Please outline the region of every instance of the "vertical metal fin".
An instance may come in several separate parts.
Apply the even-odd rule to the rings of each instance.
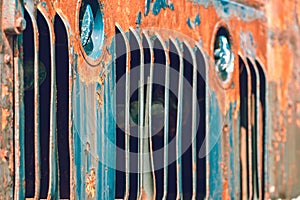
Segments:
[[[259,125],[260,117],[259,113],[260,113],[259,103],[260,101],[260,81],[259,72],[256,66],[252,60],[251,58],[247,58],[248,65],[250,69],[251,73],[252,90],[251,90],[253,95],[255,95],[253,101],[252,100],[253,105],[252,116],[253,119],[252,124],[253,122],[252,131],[252,144],[253,150],[252,148],[253,154],[255,156],[252,157],[253,163],[252,162],[253,184],[253,198],[257,198],[259,194],[259,190],[260,184],[259,177],[260,173],[258,171],[259,166],[258,159],[260,156],[258,150],[258,145],[260,129]],[[255,81],[254,83],[252,82]]]
[[[140,54],[139,57],[140,61],[139,66],[137,66],[139,69],[140,75],[138,83],[138,100],[139,104],[138,113],[138,166],[138,187],[137,198],[140,198],[141,195],[143,190],[143,161],[144,163],[143,158],[144,128],[144,55],[141,38],[140,37],[136,31],[131,27],[129,29],[130,51],[132,52],[138,50]],[[134,59],[133,56],[132,59]],[[136,45],[131,45],[134,44]]]
[[[183,42],[184,48],[184,54],[189,54],[188,58],[189,57],[191,57],[191,61],[190,59],[189,62],[192,62],[193,69],[192,82],[192,132],[191,136],[192,140],[192,164],[191,168],[192,172],[192,198],[190,199],[196,199],[197,187],[197,159],[196,144],[197,124],[197,64],[195,55],[192,49],[187,42]]]
[[[174,39],[170,39],[170,43],[176,47],[177,53],[179,56],[179,72],[178,93],[177,115],[176,132],[176,165],[177,185],[177,194],[176,199],[182,199],[182,163],[181,159],[182,151],[181,147],[182,131],[182,113],[183,93],[183,74],[184,70],[183,61],[183,55],[179,45]]]
[[[208,77],[207,60],[205,59],[205,55],[201,47],[197,44],[194,49],[195,50],[195,54],[197,67],[196,71],[197,85],[196,95],[197,99],[197,106],[199,106],[199,113],[197,116],[197,120],[199,116],[199,119],[200,127],[197,126],[196,147],[198,152],[197,153],[198,157],[197,158],[197,186],[196,190],[197,194],[196,200],[197,199],[208,197],[209,193],[209,178],[206,178],[209,173],[209,159],[207,159],[207,156],[209,145],[207,145],[209,140],[209,109],[208,82]]]
[[[253,191],[252,193],[253,184],[252,186],[253,181],[252,176],[252,171],[253,166],[252,161],[252,130],[251,125],[252,127],[251,120],[251,95],[252,81],[251,72],[248,64],[246,60],[241,57],[242,60],[245,65],[245,67],[247,74],[247,86],[248,90],[247,97],[247,119],[248,117],[247,124],[247,128],[246,133],[247,131],[246,145],[247,149],[246,149],[248,165],[246,166],[245,170],[247,170],[247,176],[246,181],[247,179],[247,188],[244,188],[242,189],[245,190],[247,189],[247,194],[245,194],[243,195],[243,199],[248,199],[253,197]]]
[[[68,70],[69,68],[69,91],[68,95],[69,99],[69,114],[68,119],[69,125],[68,123],[69,139],[69,144],[70,164],[70,199],[73,200],[75,199],[75,178],[75,172],[74,147],[74,141],[73,124],[72,120],[73,116],[73,104],[72,100],[73,92],[73,86],[74,82],[73,77],[73,67],[74,63],[72,57],[73,59],[74,54],[73,50],[71,48],[70,39],[66,42],[68,43],[69,61]],[[60,18],[64,24],[68,38],[71,38],[72,34],[69,23],[64,17],[60,10],[57,10],[57,14]]]
[[[156,42],[158,42],[159,46],[159,47],[154,46],[154,48],[163,48],[161,49],[155,49],[160,51],[164,51],[165,63],[164,62],[165,71],[165,75],[164,80],[165,78],[164,89],[164,137],[163,142],[164,140],[164,147],[163,145],[164,150],[163,173],[163,195],[162,199],[166,199],[167,198],[168,190],[168,150],[169,130],[169,91],[170,71],[168,50],[162,38],[157,34],[155,34],[156,38]],[[155,64],[159,64],[161,63],[157,63]]]
[[[249,98],[248,100],[249,92],[248,85],[249,87],[248,81],[251,77],[251,75],[244,59],[239,54],[240,83],[239,81],[240,87],[240,113],[241,111],[240,118],[240,144],[241,142],[240,148],[241,170],[241,198],[243,199],[247,199],[248,193],[248,175],[247,156],[248,158],[247,151],[247,141],[248,141],[247,137],[249,130],[249,125],[248,120],[249,122],[248,108],[249,110],[248,104]]]
[[[47,10],[40,4],[38,4],[38,9],[43,16],[47,23],[49,29],[50,39],[50,55],[51,57],[50,61],[51,65],[50,64],[51,75],[50,98],[50,127],[49,150],[49,179],[48,198],[59,198],[59,188],[58,163],[57,148],[56,125],[56,78],[55,55],[55,43],[54,28],[51,19],[48,18]]]
[[[152,90],[153,74],[153,70],[154,56],[152,44],[149,37],[147,33],[143,32],[143,48],[149,48],[150,52],[150,73],[148,78],[147,79],[147,92],[146,97],[145,120],[145,129],[143,151],[143,158],[144,162],[143,169],[143,182],[142,182],[145,194],[141,194],[141,199],[143,199],[147,197],[149,199],[155,199],[156,192],[155,189],[155,178],[152,147],[152,132],[151,128],[152,124],[151,110],[152,100]]]
[[[130,84],[130,51],[129,42],[125,34],[122,30],[120,26],[116,23],[116,27],[119,31],[125,43],[126,49],[126,74],[125,87],[127,88],[125,92],[125,194],[124,199],[126,200],[129,198],[130,182],[130,156],[129,158],[130,152],[130,116],[129,112],[130,106],[130,90],[129,92]]]
[[[260,154],[258,163],[259,169],[259,176],[258,174],[259,182],[259,197],[260,199],[264,199],[264,186],[265,180],[264,175],[266,170],[265,169],[266,149],[264,146],[266,139],[266,130],[267,124],[266,117],[267,113],[266,108],[267,106],[266,101],[267,83],[264,69],[258,61],[256,59],[255,63],[257,68],[259,72],[260,82],[260,99],[259,114],[261,117],[259,120],[259,126],[261,129],[259,130],[258,143],[258,150],[259,154]]]
[[[34,197],[35,199],[39,199],[40,195],[40,182],[41,176],[40,157],[40,118],[39,109],[40,105],[39,100],[39,39],[38,26],[34,15],[35,11],[33,7],[28,7],[29,4],[25,4],[25,8],[30,16],[33,28],[34,40],[34,147],[35,177],[35,188]]]

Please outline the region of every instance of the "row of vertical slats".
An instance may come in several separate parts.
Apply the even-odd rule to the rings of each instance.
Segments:
[[[50,37],[50,55],[51,59],[50,64],[51,73],[50,106],[50,126],[49,149],[49,179],[48,198],[59,199],[59,186],[58,163],[58,155],[56,129],[56,85],[55,48],[55,44],[54,27],[52,21],[48,17],[47,10],[40,4],[38,4],[36,9],[33,2],[28,2],[25,4],[25,8],[29,15],[32,23],[33,28],[34,48],[34,154],[35,176],[35,182],[34,199],[40,199],[41,179],[41,162],[40,157],[41,153],[40,148],[40,117],[41,117],[39,112],[40,108],[40,104],[39,79],[39,38],[38,25],[36,19],[36,15],[37,9],[41,14],[47,23],[49,31]],[[69,114],[69,129],[71,129],[71,111]],[[16,194],[21,193],[20,188],[15,188]],[[72,94],[70,92],[69,99],[70,99]],[[69,73],[72,74],[71,70]]]
[[[153,48],[160,48],[165,54],[160,57],[165,57],[165,63],[163,64],[165,69],[164,80],[164,111],[163,154],[163,184],[162,199],[168,199],[168,166],[170,161],[168,156],[169,152],[168,148],[169,138],[169,118],[170,64],[169,51],[173,51],[179,58],[178,94],[176,94],[178,98],[177,107],[176,138],[176,199],[183,199],[183,193],[182,186],[184,177],[182,177],[182,146],[181,142],[182,138],[183,97],[184,89],[184,72],[183,51],[180,43],[173,39],[169,39],[169,49],[158,34],[155,34],[154,39],[150,39],[145,31],[142,33],[142,40],[134,29],[130,28],[129,33],[129,41],[125,34],[121,29],[119,25],[116,25],[116,29],[121,35],[126,47],[126,60],[125,85],[125,189],[124,199],[130,198],[133,194],[129,194],[132,186],[130,182],[130,136],[130,77],[131,68],[130,63],[130,51],[137,50],[133,48],[139,48],[140,54],[140,66],[138,85],[139,116],[138,131],[139,141],[138,154],[138,175],[137,198],[141,199],[145,198],[149,199],[156,198],[157,192],[156,178],[154,171],[154,159],[152,150],[153,146],[152,137],[152,114],[151,110],[152,100],[152,93],[154,70],[160,66],[154,66],[156,57],[159,54],[153,52]],[[186,52],[191,58],[189,61],[193,67],[192,70],[192,98],[191,102],[192,114],[192,131],[191,135],[192,139],[192,165],[189,166],[192,173],[192,199],[197,199],[197,142],[196,138],[197,130],[197,83],[198,67],[195,53],[191,47],[186,43],[184,43]],[[151,75],[147,76],[144,67],[144,50],[145,46],[150,49],[151,58],[149,71]],[[144,93],[145,76],[146,78],[146,103],[144,107]],[[132,43],[131,39],[138,43],[137,47],[128,45]],[[151,172],[147,171],[151,168]]]
[[[264,114],[260,115],[264,112],[265,101],[264,103],[263,101],[265,97],[261,90],[264,90],[265,85],[260,85],[265,83],[260,82],[265,80],[264,72],[261,67],[257,61],[255,63],[251,58],[243,59],[243,57],[239,57],[242,70],[247,70],[242,73],[246,73],[247,79],[243,81],[247,81],[247,121],[248,125],[247,128],[246,133],[248,133],[247,142],[247,146],[242,147],[244,150],[244,152],[248,151],[248,155],[242,155],[242,159],[243,157],[247,158],[248,163],[244,160],[242,160],[242,194],[242,199],[252,198],[256,198],[263,199],[264,197],[263,164],[264,160],[263,159],[263,142],[265,137],[264,126],[260,128],[260,123],[265,124],[265,118]],[[259,106],[261,102],[262,106]],[[243,140],[241,144],[244,144]]]

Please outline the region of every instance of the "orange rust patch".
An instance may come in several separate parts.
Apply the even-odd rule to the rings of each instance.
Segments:
[[[230,196],[229,192],[228,183],[227,179],[224,179],[223,182],[223,186],[222,199],[225,200],[230,200]]]
[[[147,198],[148,200],[147,195],[144,189],[142,189],[141,192],[141,198],[140,196],[139,200],[147,200]]]
[[[91,196],[93,198],[95,195],[96,189],[95,191],[96,177],[95,170],[96,169],[92,168],[90,174],[86,173],[86,180],[87,178],[86,185],[86,190],[87,196]]]
[[[7,109],[3,109],[2,112],[2,130],[3,130],[7,127],[8,123],[7,119],[10,115],[11,114],[9,110]]]

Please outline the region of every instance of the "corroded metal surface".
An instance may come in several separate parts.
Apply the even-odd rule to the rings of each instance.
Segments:
[[[205,70],[206,143],[205,149],[208,153],[206,159],[206,198],[251,198],[255,196],[259,198],[288,198],[300,195],[299,145],[300,119],[300,28],[300,0],[285,1],[284,6],[276,1],[249,0],[245,1],[237,0],[156,0],[152,1],[104,0],[99,1],[100,12],[103,19],[103,29],[98,28],[99,33],[103,33],[104,39],[100,56],[94,59],[87,55],[81,41],[80,10],[85,1],[47,0],[40,2],[25,0],[24,3],[34,26],[37,9],[45,17],[51,38],[51,116],[50,153],[49,188],[48,197],[59,198],[59,184],[57,156],[56,115],[55,46],[54,19],[57,14],[63,19],[68,37],[69,66],[69,109],[70,199],[113,199],[115,194],[115,171],[111,166],[115,165],[116,124],[114,120],[116,109],[115,78],[116,72],[115,59],[116,25],[126,45],[126,87],[130,88],[130,75],[131,65],[130,40],[134,38],[139,43],[141,67],[144,63],[142,39],[146,38],[153,52],[154,37],[159,41],[165,52],[166,65],[169,70],[169,51],[173,45],[180,56],[180,73],[183,78],[182,49],[182,41],[191,55],[194,68],[197,58],[192,49],[196,47],[205,57]],[[10,198],[23,199],[25,193],[24,150],[22,146],[24,138],[24,119],[22,81],[22,41],[18,35],[26,28],[22,15],[22,4],[1,0],[1,15],[0,56],[0,178],[3,183],[0,187],[0,196],[6,199]],[[216,36],[221,27],[227,29],[234,59],[234,68],[229,79],[223,82],[215,70],[214,55]],[[39,117],[38,50],[37,27],[35,27],[35,161],[35,198],[39,198],[40,183],[39,150]],[[126,98],[124,123],[125,127],[125,199],[130,198],[130,118],[130,93],[129,89],[123,94]],[[138,198],[149,199],[156,197],[156,178],[154,173],[139,174]],[[145,125],[151,121],[151,94],[145,92],[152,86],[148,88],[140,87],[139,98],[140,102],[148,101],[145,106],[139,103],[140,123]],[[182,81],[180,78],[179,91],[176,149],[176,154],[181,155],[181,119],[182,115],[181,94]],[[240,60],[244,63],[247,79],[246,105],[240,99],[241,91]],[[193,142],[193,164],[191,169],[193,177],[192,198],[196,199],[197,183],[196,147]],[[182,199],[182,161],[180,157],[176,162],[177,178],[177,199]],[[165,89],[165,112],[164,119],[165,127],[169,125],[168,111],[169,91]],[[164,167],[163,197],[167,199],[168,187],[168,168]],[[140,172],[147,164],[153,166],[152,149],[148,160],[139,159],[139,168]],[[241,105],[248,107],[245,114],[247,121],[245,127],[241,125]],[[87,45],[89,37],[96,37],[91,32],[94,24],[90,22],[84,45]],[[148,140],[139,139],[139,152],[149,152],[142,147]],[[140,84],[144,85],[148,81],[140,70]],[[166,127],[164,134],[164,143],[168,144],[169,134]],[[151,134],[151,130],[146,130],[140,127],[139,134]],[[164,163],[168,162],[168,148],[164,153]],[[195,106],[195,92],[193,89],[193,111]],[[165,75],[165,84],[168,85],[168,71]],[[152,66],[155,53],[151,52]],[[96,21],[94,16],[88,20]],[[265,77],[265,84],[260,80]],[[84,16],[92,16],[91,12]],[[140,117],[148,114],[148,118]],[[152,147],[152,140],[148,145]]]

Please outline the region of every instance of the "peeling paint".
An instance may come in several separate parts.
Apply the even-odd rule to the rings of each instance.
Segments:
[[[240,3],[238,3],[228,0],[188,0],[201,5],[203,5],[207,9],[210,5],[211,6],[215,7],[219,16],[226,19],[234,16],[240,18],[245,21],[252,21],[258,19],[260,19],[264,17],[264,15],[263,11],[255,9],[255,8],[244,5]]]
[[[169,0],[154,0],[154,2],[152,1],[153,2],[151,5],[151,0],[145,0],[145,10],[144,14],[146,17],[149,13],[151,8],[152,8],[152,11],[153,15],[158,15],[160,13],[161,9],[162,9],[166,10],[164,9],[168,8],[173,11],[175,8],[174,9],[174,4]]]
[[[76,185],[76,197],[84,200],[88,196],[100,199],[113,198],[114,188],[114,171],[101,164],[102,159],[109,160],[113,155],[113,149],[102,151],[108,146],[102,137],[106,136],[114,141],[115,137],[113,117],[113,108],[114,101],[111,96],[114,82],[115,69],[102,74],[103,70],[113,66],[114,58],[113,41],[112,36],[115,32],[112,28],[116,22],[120,22],[125,30],[135,26],[141,30],[148,26],[163,27],[174,31],[165,33],[163,42],[168,45],[168,38],[171,34],[175,39],[175,31],[188,35],[191,39],[193,46],[196,42],[205,49],[209,64],[212,65],[213,49],[210,45],[214,26],[220,20],[225,21],[231,32],[234,52],[238,52],[249,58],[256,58],[261,60],[267,73],[268,81],[275,86],[267,90],[269,99],[270,111],[268,133],[271,139],[266,141],[268,148],[266,165],[270,166],[265,177],[271,176],[266,182],[266,199],[272,193],[270,197],[289,196],[299,184],[295,178],[299,173],[297,168],[299,161],[299,146],[292,143],[297,141],[300,124],[300,110],[299,95],[296,91],[300,90],[299,55],[299,10],[299,1],[286,1],[283,9],[281,4],[274,6],[272,1],[266,2],[266,7],[256,6],[263,1],[221,0],[198,0],[174,1],[178,12],[171,13],[174,9],[174,4],[168,0],[147,0],[140,2],[101,0],[101,9],[105,15],[105,45],[99,62],[86,63],[80,52],[80,41],[77,19],[76,3],[81,2],[63,0],[57,1],[47,0],[41,4],[50,16],[58,10],[66,15],[66,19],[70,21],[70,28],[75,36],[69,38],[74,48],[74,59],[79,65],[74,64],[75,71],[74,80],[73,108],[74,113],[72,126],[74,130],[74,157]],[[13,180],[9,173],[13,175],[14,156],[20,156],[20,151],[13,153],[13,103],[13,69],[11,65],[12,56],[2,57],[3,48],[1,43],[0,115],[1,119],[0,150],[0,165],[4,175],[4,184],[0,188],[0,195],[5,190],[5,197],[11,198],[12,192]],[[234,133],[239,133],[232,124],[223,130],[226,134],[213,148],[207,165],[209,177],[207,187],[207,196],[214,198],[234,198],[234,192],[238,192],[238,183],[233,181],[233,177],[238,177],[233,159],[236,149],[232,149],[236,142]],[[211,121],[209,125],[211,137],[215,137],[218,132],[223,121],[221,117],[229,108],[232,112],[230,103],[238,99],[238,70],[234,69],[232,88],[222,88],[215,80],[214,71],[209,71],[210,77],[209,87],[212,92],[211,100],[208,108]],[[90,145],[89,153],[81,154],[82,146],[88,141]],[[96,156],[92,159],[93,143],[99,144]],[[93,123],[97,123],[95,132],[89,133]],[[233,119],[229,117],[229,122],[239,118],[237,109]],[[145,9],[143,21],[140,10],[144,5]],[[182,38],[176,38],[178,44],[182,43]],[[89,122],[87,116],[90,112],[92,117]],[[296,2],[295,11],[291,8]],[[209,140],[211,146],[214,138]],[[278,169],[284,172],[278,174]],[[267,16],[269,21],[264,21]],[[222,144],[224,149],[220,150]]]
[[[198,26],[200,26],[201,21],[200,18],[200,14],[197,14],[194,21],[195,27]]]
[[[194,29],[199,26],[200,26],[201,22],[200,18],[200,14],[198,14],[200,13],[196,14],[195,18],[193,21],[189,16],[186,22],[187,24],[190,29]]]
[[[144,15],[147,16],[149,14],[150,10],[151,0],[145,0],[145,10]]]
[[[166,9],[167,7],[166,0],[155,0],[155,2],[153,4],[152,12],[154,15],[158,15],[161,9]]]
[[[187,19],[187,24],[190,29],[194,28],[193,27],[192,23],[190,18]]]
[[[137,28],[138,27],[141,25],[142,19],[142,13],[140,12],[138,12],[135,23],[137,24]]]

